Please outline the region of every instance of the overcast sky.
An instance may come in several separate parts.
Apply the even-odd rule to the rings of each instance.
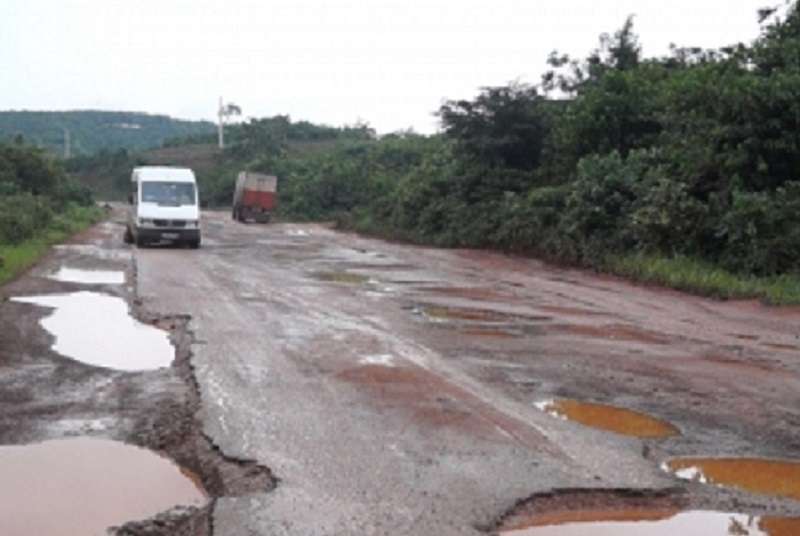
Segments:
[[[757,9],[781,0],[335,0],[0,0],[0,108],[37,110],[92,109],[144,111],[194,119],[214,119],[219,95],[241,107],[245,116],[259,117],[288,113],[292,118],[336,125],[367,121],[381,133],[411,127],[420,132],[433,132],[438,125],[432,114],[444,99],[473,97],[481,86],[504,84],[513,80],[536,82],[552,49],[583,57],[596,46],[599,34],[617,30],[632,13],[646,55],[666,55],[669,44],[714,47],[754,39],[758,34]]]

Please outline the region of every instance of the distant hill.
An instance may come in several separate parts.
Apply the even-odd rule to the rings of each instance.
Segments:
[[[29,142],[48,149],[59,155],[64,153],[64,128],[69,131],[72,155],[92,155],[104,149],[112,151],[122,149],[135,151],[158,147],[166,140],[173,138],[182,138],[213,133],[216,125],[207,121],[189,121],[174,119],[167,116],[132,112],[86,111],[0,111],[0,141],[9,140],[20,134]]]

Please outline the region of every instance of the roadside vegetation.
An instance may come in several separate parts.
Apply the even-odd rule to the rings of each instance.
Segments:
[[[758,297],[774,303],[800,303],[800,14],[794,2],[782,8],[759,11],[762,33],[754,42],[710,50],[675,47],[664,57],[644,58],[631,18],[613,35],[602,35],[598,47],[583,58],[571,58],[554,51],[548,59],[549,70],[538,85],[513,84],[485,88],[472,100],[446,101],[438,111],[442,132],[429,137],[405,131],[378,137],[365,124],[341,130],[291,122],[288,117],[254,120],[232,129],[231,146],[217,158],[217,166],[200,175],[201,189],[209,204],[229,204],[236,172],[243,168],[278,175],[282,216],[306,220],[334,219],[346,228],[402,240],[448,247],[486,247],[612,272],[645,281],[720,297]]]
[[[99,220],[102,211],[94,205],[91,193],[86,187],[69,178],[58,163],[40,149],[24,144],[0,144],[0,285],[30,266],[45,253],[50,245],[58,242]]]

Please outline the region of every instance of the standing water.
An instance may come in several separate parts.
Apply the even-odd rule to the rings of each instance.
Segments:
[[[168,366],[174,360],[174,351],[166,332],[138,321],[129,314],[128,305],[123,299],[99,293],[83,291],[67,294],[12,298],[15,301],[53,308],[53,312],[41,320],[41,325],[56,338],[53,350],[63,355],[91,365],[127,371],[150,370]]]
[[[89,284],[104,284],[119,285],[125,283],[125,275],[123,271],[95,270],[87,270],[64,267],[61,267],[58,271],[52,274],[50,278],[58,281]]]
[[[146,519],[176,506],[203,506],[207,499],[206,494],[186,472],[170,461],[142,448],[107,440],[80,438],[44,442],[32,445],[0,447],[0,533],[4,536],[40,536],[105,535],[108,527],[132,521]]]

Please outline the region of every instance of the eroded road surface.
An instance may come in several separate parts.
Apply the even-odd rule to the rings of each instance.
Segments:
[[[641,519],[668,519],[677,524],[710,517],[724,536],[735,521],[745,535],[790,536],[800,514],[800,484],[793,476],[776,491],[736,481],[719,479],[682,459],[751,458],[789,461],[771,480],[798,469],[791,463],[800,458],[800,309],[765,307],[755,302],[718,302],[664,290],[639,287],[610,277],[543,265],[537,261],[472,250],[441,250],[388,243],[309,224],[244,225],[232,221],[227,213],[206,212],[201,250],[156,247],[133,250],[128,264],[133,295],[152,318],[186,318],[186,355],[199,397],[197,426],[219,456],[269,470],[272,485],[251,486],[243,493],[215,493],[207,530],[215,535],[465,535],[515,529],[523,534],[549,515],[563,524],[571,510],[605,512],[597,518],[620,521],[608,511],[637,512]],[[137,426],[116,435],[136,442]],[[102,241],[94,247],[128,248]]]

